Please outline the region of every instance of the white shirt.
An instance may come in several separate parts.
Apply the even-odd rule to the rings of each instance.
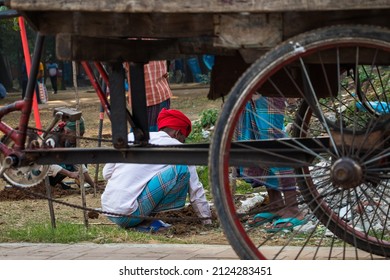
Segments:
[[[62,169],[66,169],[59,165],[53,164],[49,166],[48,175],[49,176],[55,177]],[[87,167],[83,164],[81,165],[82,167],[83,173],[89,172],[88,171]],[[75,170],[78,170],[78,165],[75,165]]]
[[[102,195],[101,199],[103,211],[127,215],[133,213],[138,207],[137,199],[147,184],[155,174],[170,166],[165,164],[142,164],[120,163],[107,163],[103,169],[103,178],[108,181],[105,190]],[[198,217],[211,217],[210,207],[206,199],[202,183],[199,180],[195,166],[189,166],[190,180],[189,193],[190,201]],[[171,138],[166,132],[161,131],[157,132],[150,132],[150,138],[149,143],[156,145],[171,145],[182,144],[177,139]],[[128,137],[129,141],[135,141],[131,132]],[[205,222],[209,223],[210,221]]]

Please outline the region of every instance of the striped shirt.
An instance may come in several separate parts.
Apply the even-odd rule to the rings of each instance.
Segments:
[[[147,101],[147,107],[152,106],[161,103],[166,100],[172,97],[172,92],[169,86],[168,79],[167,66],[166,61],[152,61],[144,65],[145,88]],[[129,104],[131,104],[130,95],[129,93]],[[130,81],[130,79],[127,80]]]

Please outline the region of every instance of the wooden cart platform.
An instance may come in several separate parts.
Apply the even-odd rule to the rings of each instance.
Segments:
[[[18,11],[43,35],[57,35],[57,54],[60,59],[69,60],[85,60],[116,61],[120,59],[131,61],[144,61],[176,58],[181,55],[196,54],[234,55],[238,50],[246,62],[252,63],[262,53],[290,37],[315,28],[338,24],[366,24],[384,26],[389,26],[390,4],[389,0],[380,0],[366,1],[362,0],[328,1],[322,0],[310,1],[302,0],[248,1],[226,0],[194,1],[171,1],[145,0],[131,1],[124,0],[112,1],[100,1],[90,0],[82,1],[68,0],[62,1],[40,0],[8,0],[7,6]],[[136,40],[141,38],[149,38],[154,40]]]
[[[119,0],[115,1],[99,0],[8,0],[7,5],[28,20],[38,32],[30,77],[36,76],[45,35],[56,35],[57,58],[65,60],[107,62],[108,73],[100,71],[102,77],[107,77],[110,93],[110,103],[100,89],[96,90],[104,108],[112,115],[112,148],[84,149],[23,149],[34,86],[30,81],[26,99],[1,110],[0,116],[18,110],[23,112],[19,127],[25,128],[18,133],[2,123],[0,128],[13,142],[0,143],[1,152],[5,155],[3,171],[15,176],[15,183],[24,186],[19,174],[28,165],[26,174],[43,177],[46,173],[36,172],[33,164],[44,165],[56,163],[95,163],[120,162],[130,163],[208,165],[210,182],[216,210],[225,234],[236,252],[243,259],[283,259],[285,251],[297,246],[301,247],[294,257],[319,259],[318,251],[310,249],[312,245],[322,247],[332,244],[328,258],[332,259],[333,247],[342,241],[344,250],[350,245],[369,253],[372,259],[375,255],[390,258],[389,191],[390,141],[390,86],[390,0],[251,0],[179,0]],[[211,143],[152,147],[148,145],[149,133],[144,83],[144,63],[153,60],[173,59],[192,54],[216,54],[211,76],[210,92],[218,93],[212,97],[228,95],[214,128]],[[263,224],[249,225],[238,210],[236,197],[231,183],[240,169],[241,178],[250,182],[267,186],[277,179],[276,187],[282,192],[299,191],[293,204],[287,206],[287,197],[284,193],[285,207],[299,205],[294,220],[301,214],[306,217],[297,224],[300,229],[308,223],[312,226],[303,234],[290,227],[270,229]],[[250,123],[249,132],[260,132],[257,123],[268,124],[275,135],[270,139],[249,135],[240,139],[235,132],[243,130],[242,119]],[[123,62],[132,61],[131,74],[135,82],[131,84],[132,109],[131,116],[126,104]],[[292,131],[284,133],[279,125],[272,124],[256,107],[266,107],[267,112],[281,116],[288,112],[285,119],[291,123]],[[278,239],[277,254],[268,254],[262,248]],[[135,134],[135,145],[127,145],[128,121]],[[255,104],[270,96],[279,98],[266,100],[266,104]],[[283,190],[279,181],[289,179]],[[274,204],[269,209],[278,209],[283,206]],[[20,163],[21,168],[13,172],[13,167]],[[334,234],[330,239],[325,227]],[[289,217],[281,223],[293,223]],[[267,171],[281,166],[284,170]],[[361,258],[355,249],[355,259]]]

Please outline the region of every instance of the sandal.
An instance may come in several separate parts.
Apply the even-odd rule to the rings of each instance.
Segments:
[[[272,227],[266,230],[269,233],[273,233],[286,230],[290,230],[291,231],[294,227],[303,225],[307,223],[309,221],[306,219],[301,220],[293,217],[289,217],[291,218],[281,218],[276,220],[272,223]],[[284,226],[278,227],[275,226],[279,225],[283,224],[284,224]],[[286,225],[289,224],[291,225]]]
[[[147,226],[139,226],[135,227],[135,230],[142,232],[154,233],[163,231],[168,229],[172,226],[171,225],[160,220],[155,220]]]
[[[276,214],[269,212],[262,212],[257,214],[249,221],[248,222],[248,226],[253,227],[257,227],[262,225],[273,221],[280,218],[280,216]]]

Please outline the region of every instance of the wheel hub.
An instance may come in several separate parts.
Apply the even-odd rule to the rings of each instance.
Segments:
[[[340,187],[347,189],[349,188],[353,188],[359,185],[362,181],[363,176],[363,172],[361,166],[354,160],[350,158],[341,158],[335,161],[331,168],[331,177],[332,181],[335,186]]]
[[[25,166],[19,166],[18,163],[19,159],[15,156],[6,156],[0,153],[0,176],[3,176],[5,180],[9,183],[14,186],[25,187],[31,187],[36,185],[40,183],[47,177],[49,170],[50,165],[40,165],[33,162]],[[37,141],[33,140],[25,144],[30,148],[40,147],[40,145]],[[8,139],[3,142],[7,147],[13,148],[14,144],[12,140]],[[35,139],[35,136],[30,138]]]

